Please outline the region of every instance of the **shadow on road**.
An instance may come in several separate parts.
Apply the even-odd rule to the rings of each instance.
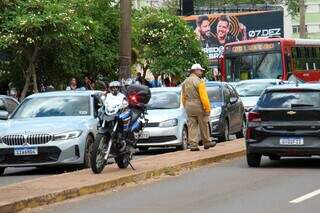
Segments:
[[[150,148],[149,150],[145,151],[139,151],[134,154],[137,156],[151,155],[155,155],[168,153],[178,151],[174,148]]]
[[[282,160],[276,161],[272,161],[267,158],[264,159],[261,164],[261,168],[273,168],[290,169],[295,168],[300,169],[298,168],[305,169],[305,168],[312,169],[319,169],[320,167],[320,159],[319,157],[305,158],[307,157],[302,157],[286,158],[284,157],[280,159]]]
[[[34,168],[27,167],[29,168],[11,168],[7,169],[3,177],[16,176],[32,176],[47,175],[51,175],[60,174],[68,172],[76,171],[82,168],[78,167],[80,168],[72,167],[46,167],[40,168],[32,167]]]

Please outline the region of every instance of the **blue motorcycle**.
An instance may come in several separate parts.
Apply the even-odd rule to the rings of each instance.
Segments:
[[[90,157],[91,170],[95,173],[101,173],[108,162],[108,160],[114,158],[119,168],[123,169],[128,167],[130,165],[132,169],[134,169],[130,162],[134,151],[136,143],[143,131],[144,125],[148,122],[145,118],[146,110],[145,106],[148,102],[151,96],[149,88],[139,85],[132,85],[127,88],[127,99],[125,99],[119,104],[112,104],[106,103],[99,109],[98,118],[101,124],[98,133],[92,146]]]

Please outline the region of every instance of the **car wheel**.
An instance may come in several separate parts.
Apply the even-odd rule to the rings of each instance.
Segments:
[[[281,156],[275,155],[270,155],[269,158],[270,160],[277,161],[281,159]]]
[[[246,131],[246,121],[243,117],[242,124],[242,126],[240,131],[236,133],[236,138],[241,138],[245,137]]]
[[[182,133],[182,142],[180,146],[177,146],[177,149],[180,150],[186,150],[188,146],[188,132],[186,127],[184,127]]]
[[[147,146],[143,146],[145,147],[139,147],[139,151],[145,152],[149,150],[149,147]]]
[[[84,167],[86,168],[90,168],[90,158],[92,150],[92,145],[94,141],[94,138],[90,135],[88,135],[86,141],[85,146],[84,161]]]
[[[246,157],[247,159],[247,163],[249,167],[259,167],[261,162],[261,154],[248,154],[248,152]]]
[[[229,125],[228,120],[225,120],[225,122],[223,134],[222,136],[218,137],[218,141],[220,142],[229,141]]]
[[[4,173],[5,169],[5,167],[0,167],[0,175],[1,177]]]

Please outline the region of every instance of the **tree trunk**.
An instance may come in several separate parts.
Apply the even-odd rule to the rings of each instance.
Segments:
[[[39,49],[40,48],[36,47],[32,50],[24,50],[24,53],[29,63],[28,67],[25,73],[25,84],[23,89],[21,93],[21,98],[20,96],[21,102],[26,96],[27,92],[28,92],[31,81],[31,77],[33,78],[32,81],[34,89],[35,90],[37,90],[37,86],[35,69],[35,61],[36,61]],[[36,86],[34,86],[35,84]]]
[[[120,0],[120,12],[121,16],[120,33],[120,54],[119,58],[120,62],[120,79],[126,79],[131,77],[131,0]]]
[[[32,70],[32,76],[33,90],[34,93],[38,93],[39,91],[38,90],[37,79],[35,65],[33,65]]]
[[[304,0],[299,0],[299,4],[300,18],[300,24],[299,28],[300,34],[300,38],[306,38],[305,20],[305,4]]]

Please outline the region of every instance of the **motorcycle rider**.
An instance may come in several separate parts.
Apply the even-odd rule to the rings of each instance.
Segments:
[[[123,100],[126,99],[126,96],[120,92],[120,89],[121,85],[119,81],[114,81],[110,83],[109,82],[109,87],[110,93],[107,94],[105,99],[105,103],[109,105],[111,104],[113,105],[117,105],[122,104]]]

